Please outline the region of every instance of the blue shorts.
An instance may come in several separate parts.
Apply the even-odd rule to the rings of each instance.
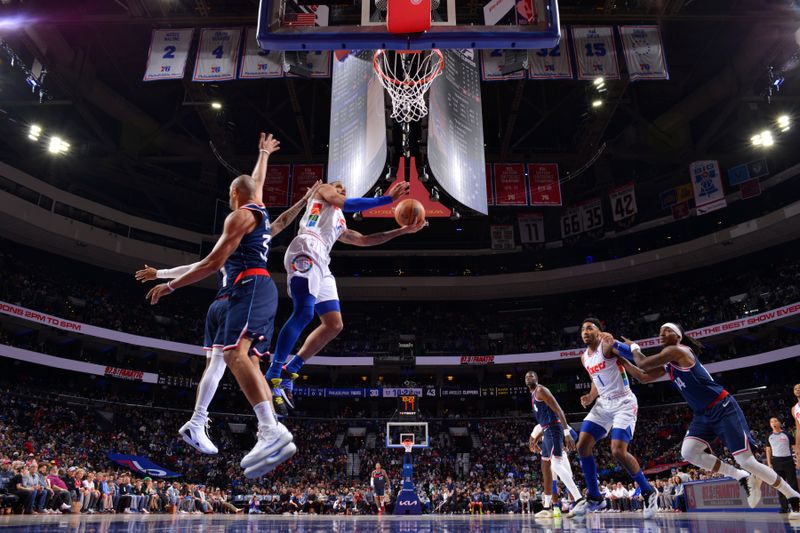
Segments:
[[[223,328],[228,307],[228,298],[221,298],[213,301],[210,305],[207,312],[205,323],[204,350],[210,352],[205,355],[210,355],[211,348],[221,348],[224,346],[223,341]]]
[[[385,494],[385,486],[376,485],[373,490],[375,496],[378,497],[383,497]]]
[[[254,340],[271,341],[278,302],[278,292],[274,282],[270,276],[255,275],[243,278],[231,288],[224,328],[223,341],[225,351],[237,348],[243,338]]]
[[[750,446],[754,441],[743,413],[738,403],[733,396],[729,396],[702,414],[695,414],[689,426],[686,438],[690,438],[704,442],[711,449],[710,443],[718,437],[733,455],[750,450]]]
[[[543,430],[543,435],[541,445],[541,459],[549,461],[552,456],[561,458],[564,445],[564,437],[562,424],[554,423]]]

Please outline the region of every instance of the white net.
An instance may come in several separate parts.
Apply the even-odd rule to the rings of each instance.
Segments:
[[[410,453],[412,451],[413,445],[413,441],[411,440],[405,440],[402,442],[403,448],[404,448],[406,453]]]
[[[392,113],[391,117],[399,122],[412,122],[417,121],[426,116],[428,112],[425,95],[431,84],[444,68],[444,57],[439,49],[421,51],[401,51],[377,50],[374,55],[373,64],[379,79],[389,94],[392,100]]]

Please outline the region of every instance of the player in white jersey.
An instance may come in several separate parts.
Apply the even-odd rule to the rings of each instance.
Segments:
[[[424,221],[385,232],[365,235],[347,228],[344,213],[363,211],[391,203],[409,193],[409,183],[401,182],[393,186],[384,197],[372,198],[347,198],[345,186],[339,181],[322,185],[308,203],[297,235],[290,244],[284,257],[289,293],[293,302],[293,313],[280,331],[271,365],[265,377],[273,388],[276,413],[284,416],[288,414],[287,401],[291,402],[291,386],[303,364],[337,336],[343,327],[336,282],[329,268],[331,249],[337,241],[364,247],[382,244],[402,235],[416,233],[424,227]],[[286,360],[302,332],[311,321],[315,313],[320,317],[321,324],[309,334],[300,350],[288,363],[282,373]]]
[[[800,468],[800,383],[794,385],[793,392],[797,402],[792,408],[791,413],[796,425],[795,438],[795,453],[796,467]]]
[[[595,318],[587,318],[582,322],[581,337],[587,347],[581,358],[582,363],[592,381],[591,391],[580,398],[584,408],[594,403],[581,427],[577,448],[587,488],[587,498],[577,503],[568,516],[581,516],[588,510],[599,510],[605,506],[605,501],[599,492],[596,463],[592,453],[597,442],[610,434],[612,455],[639,485],[646,503],[643,516],[650,519],[657,510],[657,493],[645,477],[636,458],[628,452],[628,445],[635,431],[638,407],[638,401],[630,388],[630,384],[624,365],[612,351],[612,344],[603,342],[601,322]]]

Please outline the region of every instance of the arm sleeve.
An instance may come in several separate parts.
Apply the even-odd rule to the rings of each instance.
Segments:
[[[364,211],[392,203],[392,198],[389,196],[382,196],[374,198],[349,198],[345,200],[342,211],[346,213],[350,213]]]
[[[180,266],[169,269],[161,269],[157,270],[156,277],[159,279],[173,279],[177,278],[181,276],[192,269],[192,268],[199,263],[192,263],[194,264]]]

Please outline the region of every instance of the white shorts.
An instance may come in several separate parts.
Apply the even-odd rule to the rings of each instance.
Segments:
[[[284,259],[284,264],[287,274],[287,289],[291,297],[291,280],[295,277],[301,277],[308,280],[309,293],[315,297],[317,303],[339,300],[335,278],[329,270],[329,258],[323,254],[324,248],[314,236],[298,235],[292,241],[286,251]]]
[[[610,400],[599,398],[596,400],[595,404],[585,418],[584,421],[593,422],[604,429],[606,435],[614,429],[618,429],[628,433],[629,438],[633,437],[635,431],[638,409],[638,400],[632,392],[631,394]]]

